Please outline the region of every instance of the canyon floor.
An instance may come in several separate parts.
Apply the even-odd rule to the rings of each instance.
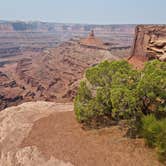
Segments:
[[[124,136],[126,132],[119,126],[113,126],[109,128],[104,128],[96,130],[84,130],[80,124],[76,121],[73,109],[73,103],[67,103],[65,104],[39,101],[37,102],[30,102],[14,107],[7,108],[0,113],[0,156],[0,166],[50,166],[95,166],[158,166],[163,165],[158,162],[157,157],[154,151],[146,147],[142,139],[130,139]]]

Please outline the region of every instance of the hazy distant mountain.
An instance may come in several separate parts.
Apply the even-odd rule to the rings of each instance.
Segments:
[[[67,31],[76,30],[85,31],[89,31],[92,29],[97,30],[95,31],[99,31],[102,29],[106,29],[107,31],[111,31],[113,32],[118,30],[119,31],[129,31],[135,27],[135,25],[99,25],[83,24],[79,24],[61,23],[51,23],[47,22],[31,21],[27,22],[21,21],[10,21],[0,20],[0,26],[7,26],[7,25],[11,27],[13,31],[48,31],[48,32],[52,31],[56,31],[60,30],[64,31],[69,30]],[[5,31],[7,29],[0,29]]]

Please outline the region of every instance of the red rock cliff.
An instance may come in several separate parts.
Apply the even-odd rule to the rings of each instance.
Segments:
[[[138,25],[136,28],[135,32],[135,36],[134,43],[131,55],[129,58],[129,62],[133,64],[138,68],[139,68],[144,65],[142,64],[146,61],[153,59],[158,59],[162,61],[166,61],[166,25]]]

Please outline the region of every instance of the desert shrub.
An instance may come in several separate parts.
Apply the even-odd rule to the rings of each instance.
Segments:
[[[111,89],[111,94],[110,96],[113,109],[112,110],[112,115],[115,119],[120,120],[120,119],[129,118],[135,113],[136,107],[136,98],[135,98],[133,93],[132,92],[132,91],[125,87],[116,87],[115,89],[115,87]]]
[[[86,73],[86,77],[87,79],[93,86],[98,87],[110,87],[112,84],[113,78],[116,74],[123,75],[127,75],[134,71],[136,71],[132,69],[132,66],[127,63],[127,62],[123,60],[124,61],[112,61],[111,63],[107,61],[105,61],[101,63],[94,67],[87,69]],[[133,76],[135,76],[134,73]],[[125,81],[124,81],[125,83],[127,82]]]
[[[86,124],[90,123],[90,121],[98,120],[105,116],[106,115],[108,116],[110,113],[112,108],[111,104],[109,100],[109,92],[102,88],[97,89],[96,93],[96,97],[91,98],[93,97],[90,95],[92,95],[90,91],[85,88],[86,86],[84,81],[82,84],[81,82],[79,89],[78,88],[78,93],[75,99],[74,104],[74,108],[76,116],[79,122],[88,123]],[[84,97],[83,95],[84,93]]]
[[[151,147],[155,147],[157,139],[158,134],[162,131],[161,130],[159,123],[155,117],[154,115],[147,115],[149,116],[144,116],[142,119],[142,131],[141,133],[142,135],[145,139],[147,144]]]
[[[101,118],[106,116],[110,117],[114,120],[118,120],[122,118],[132,115],[136,108],[136,100],[135,91],[133,94],[133,91],[136,87],[140,75],[138,71],[134,70],[126,61],[115,61],[111,62],[105,61],[94,67],[90,68],[86,71],[86,81],[81,82],[77,95],[75,99],[75,109],[76,116],[78,120],[84,122],[88,122],[95,119],[103,119]],[[88,89],[87,84],[90,88]],[[91,97],[84,97],[89,96]],[[84,95],[87,94],[89,95]]]
[[[156,148],[159,155],[160,159],[164,160],[162,161],[166,160],[166,119],[157,120],[155,116],[151,114],[152,115],[144,116],[142,119],[142,129],[141,133],[144,138],[145,138],[146,142],[150,147],[154,147]]]
[[[140,119],[137,115],[143,115],[139,112],[142,112],[144,115],[153,114],[158,118],[166,116],[166,63],[157,61],[158,60],[148,62],[145,66],[145,68],[141,71],[134,70],[126,61],[122,60],[123,61],[113,61],[111,62],[105,61],[95,66],[88,69],[85,74],[85,78],[84,82],[81,82],[75,101],[75,109],[77,120],[86,122],[93,119],[97,119],[97,117],[106,116],[111,116],[113,120],[118,121],[122,119],[133,119],[137,120]]]
[[[88,110],[86,109],[88,104],[92,97],[91,91],[89,89],[85,81],[81,81],[80,86],[79,86],[77,95],[75,99],[74,106],[74,108],[76,115],[77,118],[80,122],[88,120],[88,117],[89,119],[92,115],[91,110]]]
[[[141,74],[141,78],[138,84],[137,89],[137,93],[139,97],[139,104],[141,109],[144,113],[145,114],[153,113],[157,115],[158,116],[162,116],[160,117],[166,116],[166,63],[164,62],[160,62],[156,60],[155,61],[151,61],[146,64],[144,69]]]
[[[156,145],[157,147],[157,151],[161,160],[164,161],[166,161],[166,119],[162,120],[159,122],[161,130],[162,131],[158,134],[157,139]]]

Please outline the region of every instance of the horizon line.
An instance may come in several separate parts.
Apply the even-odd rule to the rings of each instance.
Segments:
[[[159,23],[110,23],[102,24],[104,23],[98,24],[100,23],[86,23],[70,22],[58,22],[50,21],[34,20],[30,20],[16,19],[18,20],[10,19],[0,19],[0,22],[23,22],[27,23],[34,22],[46,23],[59,24],[71,24],[75,25],[73,24],[78,25],[93,25],[97,26],[101,25],[102,26],[117,25],[134,25],[132,26],[137,25],[166,25],[165,23],[161,24],[163,23],[157,24]]]

